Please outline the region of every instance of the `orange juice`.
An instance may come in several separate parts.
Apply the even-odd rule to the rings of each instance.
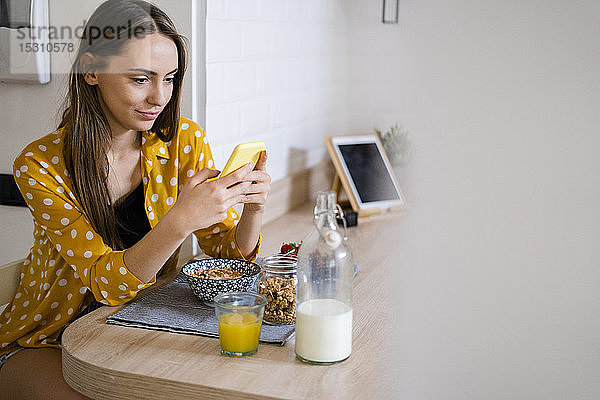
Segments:
[[[257,349],[261,326],[262,321],[258,319],[256,313],[242,312],[239,313],[234,312],[221,315],[218,321],[220,342],[222,350],[231,353],[245,353],[254,351]]]

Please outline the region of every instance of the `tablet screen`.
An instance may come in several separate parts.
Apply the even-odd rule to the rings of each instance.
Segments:
[[[399,200],[400,198],[381,155],[375,143],[366,143],[362,144],[355,144],[339,145],[339,149],[344,160],[362,203],[367,203],[377,201]]]

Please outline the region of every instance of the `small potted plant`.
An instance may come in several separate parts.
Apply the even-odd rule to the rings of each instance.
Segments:
[[[396,123],[383,134],[378,128],[374,128],[374,130],[379,137],[382,143],[387,156],[391,164],[398,179],[401,174],[401,170],[407,165],[411,157],[411,144],[409,134],[406,128]]]

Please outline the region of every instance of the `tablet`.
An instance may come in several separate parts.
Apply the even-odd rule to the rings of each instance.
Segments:
[[[363,135],[331,136],[327,138],[327,146],[338,175],[352,205],[353,209],[361,215],[366,215],[389,210],[400,210],[406,208],[406,201],[395,176],[394,172],[377,135],[373,134],[365,134]]]

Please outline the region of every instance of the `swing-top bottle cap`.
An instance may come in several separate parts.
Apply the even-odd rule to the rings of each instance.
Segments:
[[[333,249],[335,249],[340,245],[342,241],[342,237],[338,232],[334,231],[329,231],[325,234],[324,239],[327,245]]]

